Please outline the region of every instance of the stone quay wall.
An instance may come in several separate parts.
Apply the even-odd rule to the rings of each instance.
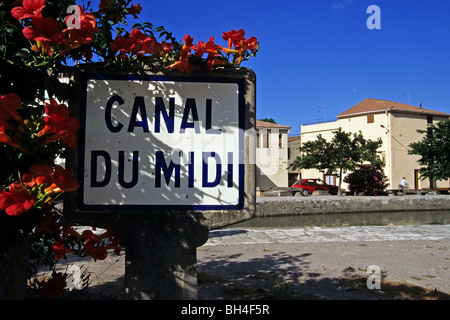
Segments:
[[[307,197],[286,196],[278,197],[258,197],[256,205],[256,216],[279,216],[298,215],[321,214],[346,213],[377,212],[416,211],[450,210],[450,195],[416,195],[394,196],[380,196],[376,197],[364,196],[330,196],[332,195],[316,196],[312,195]]]

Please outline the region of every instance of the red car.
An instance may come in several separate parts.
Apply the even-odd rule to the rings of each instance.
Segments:
[[[320,179],[300,179],[291,186],[291,188],[298,188],[302,189],[300,193],[304,196],[307,196],[312,193],[316,190],[321,190],[328,191],[330,194],[335,195],[338,193],[338,187],[333,185],[329,185]]]

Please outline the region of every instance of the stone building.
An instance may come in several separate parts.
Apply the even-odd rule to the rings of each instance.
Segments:
[[[291,128],[287,126],[257,120],[256,129],[256,187],[288,187],[288,134]]]

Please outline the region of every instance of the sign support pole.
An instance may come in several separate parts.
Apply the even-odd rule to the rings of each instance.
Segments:
[[[131,213],[120,217],[120,233],[125,245],[125,266],[124,299],[131,300],[188,300],[197,299],[197,258],[196,249],[208,240],[209,228],[193,215],[181,215],[167,212],[159,215],[149,214],[145,217],[137,217]]]

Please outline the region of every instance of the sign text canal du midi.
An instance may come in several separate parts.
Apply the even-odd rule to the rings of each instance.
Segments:
[[[82,103],[82,133],[81,142],[83,171],[81,201],[84,206],[153,206],[200,209],[205,208],[232,208],[242,206],[243,161],[243,111],[239,83],[233,82],[168,81],[163,79],[144,80],[91,78],[86,81],[84,107]]]

